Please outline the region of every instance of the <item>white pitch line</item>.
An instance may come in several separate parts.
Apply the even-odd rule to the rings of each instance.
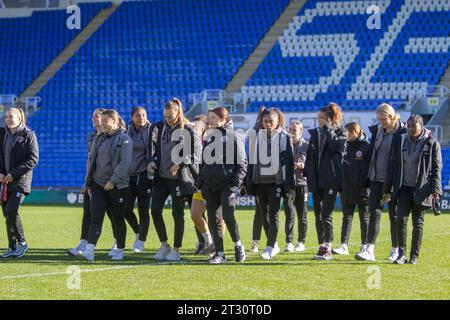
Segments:
[[[125,269],[129,269],[141,267],[145,266],[162,265],[180,265],[184,262],[177,263],[163,262],[157,263],[147,263],[136,265],[119,266],[104,268],[82,270],[80,267],[80,273],[88,273],[106,271]],[[0,277],[0,280],[21,279],[26,278],[47,277],[51,276],[68,275],[73,274],[66,271],[64,272],[41,273],[35,274],[27,274],[10,276],[6,276]],[[446,233],[438,233],[430,234],[427,236],[435,236],[450,235],[450,231]],[[391,241],[390,239],[381,239],[376,242],[384,242]],[[357,244],[356,242],[349,244]],[[67,267],[73,266],[72,264]],[[79,266],[78,264],[74,266]]]

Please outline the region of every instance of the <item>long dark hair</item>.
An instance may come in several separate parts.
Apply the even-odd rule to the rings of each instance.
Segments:
[[[341,109],[337,103],[331,102],[326,106],[321,109],[320,112],[325,113],[327,117],[330,121],[332,125],[342,125],[343,119],[343,113]]]

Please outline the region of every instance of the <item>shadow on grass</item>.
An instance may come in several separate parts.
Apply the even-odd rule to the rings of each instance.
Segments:
[[[57,248],[32,248],[21,258],[7,258],[0,259],[0,264],[38,264],[51,266],[60,265],[78,265],[101,266],[139,266],[143,265],[148,266],[178,266],[182,265],[199,266],[210,265],[208,256],[194,256],[190,250],[186,253],[182,252],[183,257],[181,261],[177,262],[158,261],[153,259],[154,251],[149,251],[137,254],[127,250],[124,255],[124,260],[120,261],[112,261],[108,254],[110,250],[104,249],[96,250],[95,261],[86,261],[70,255],[67,253],[67,249]],[[386,261],[369,262],[344,260],[320,261],[313,260],[309,254],[303,254],[301,255],[281,255],[269,261],[263,260],[257,255],[249,255],[247,260],[242,263],[235,263],[234,259],[230,259],[228,263],[220,266],[234,267],[251,266],[257,267],[264,266],[297,266],[301,265],[319,267],[328,267],[334,265],[361,265],[386,264],[390,263]],[[289,258],[286,260],[281,260],[284,258]],[[216,267],[212,264],[211,267]]]

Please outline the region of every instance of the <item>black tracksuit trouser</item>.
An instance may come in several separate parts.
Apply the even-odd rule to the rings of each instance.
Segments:
[[[383,196],[383,182],[370,181],[369,208],[370,216],[369,221],[368,244],[375,244],[380,230],[381,218],[383,210],[384,204],[381,203]],[[395,205],[394,201],[397,199],[392,199],[388,204],[390,224],[391,243],[393,248],[398,247],[397,224],[397,217]]]
[[[397,207],[398,220],[397,221],[397,230],[399,246],[399,255],[406,255],[407,241],[407,228],[410,211],[412,214],[412,226],[413,226],[410,257],[414,256],[418,257],[422,241],[424,221],[425,212],[426,208],[421,205],[416,204],[414,200],[414,195],[415,187],[402,187],[399,193]]]
[[[367,203],[359,203],[357,204],[342,204],[343,216],[342,226],[341,233],[341,244],[348,244],[349,240],[352,226],[353,217],[356,207],[358,208],[360,226],[361,240],[361,244],[366,244],[368,236],[369,212]]]
[[[174,221],[174,241],[173,246],[176,248],[181,248],[184,234],[184,210],[186,199],[186,195],[181,195],[177,181],[163,178],[157,178],[154,184],[151,197],[152,197],[151,206],[151,214],[160,243],[168,240],[166,228],[163,217],[163,211],[165,203],[169,195],[171,195],[172,201],[172,214]]]
[[[319,189],[313,193],[313,204],[315,216],[315,222],[318,239],[318,243],[321,244],[327,242],[331,243],[333,240],[333,224],[332,215],[335,207],[337,195],[338,191],[333,189]]]
[[[284,206],[286,218],[285,223],[286,243],[292,243],[294,236],[295,214],[297,213],[299,235],[298,233],[298,242],[304,243],[306,239],[307,227],[308,201],[308,190],[306,186],[297,186],[295,189],[295,195],[289,195],[284,197]]]
[[[80,240],[87,240],[88,238],[89,228],[91,221],[91,206],[89,193],[86,190],[83,194],[83,212],[82,223]],[[112,231],[115,238],[116,238],[116,234],[114,228],[111,210],[111,208],[108,208],[106,212],[107,215],[111,222]]]
[[[223,235],[221,220],[223,219],[230,233],[233,242],[236,242],[240,240],[239,228],[235,216],[236,194],[230,190],[225,189],[216,191],[202,189],[202,194],[206,201],[207,212],[208,216],[208,224],[215,246],[216,252],[224,252]],[[220,206],[222,210],[219,210]]]
[[[2,203],[2,208],[3,214],[6,220],[6,224],[8,240],[8,247],[15,251],[17,243],[21,243],[26,242],[24,232],[23,226],[21,218],[19,214],[19,208],[25,198],[25,194],[18,192],[8,192],[8,198],[6,203]]]
[[[281,187],[274,184],[257,184],[255,188],[256,195],[259,206],[259,210],[261,215],[261,219],[264,226],[264,221],[268,221],[267,232],[267,245],[273,248],[277,240],[278,233],[279,229],[279,213],[281,205],[282,193]]]
[[[117,245],[117,249],[124,249],[125,245],[126,235],[125,212],[125,204],[127,191],[127,187],[119,190],[115,187],[114,189],[107,191],[101,186],[93,182],[91,189],[91,223],[89,227],[88,238],[88,243],[96,245],[101,234],[104,217],[108,209],[111,208],[112,217]]]
[[[146,241],[149,229],[150,221],[150,215],[149,211],[152,188],[152,180],[147,179],[147,172],[143,172],[135,176],[130,176],[129,186],[128,190],[125,210],[126,220],[129,224],[135,234],[139,234],[139,241]],[[139,219],[139,223],[134,211],[134,205],[137,197]]]

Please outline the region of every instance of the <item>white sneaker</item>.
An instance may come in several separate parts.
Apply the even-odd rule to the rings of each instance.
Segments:
[[[80,251],[84,251],[86,248],[87,243],[84,241],[80,242],[77,246],[73,248],[68,250],[68,254],[73,256],[77,256],[77,253]]]
[[[273,248],[269,246],[267,246],[261,255],[262,258],[266,260],[270,260],[272,257],[272,253],[274,248]]]
[[[144,251],[144,247],[145,243],[144,241],[136,240],[133,247],[132,251],[136,253],[140,253]]]
[[[358,260],[371,261],[376,261],[374,251],[375,246],[372,244],[368,244],[370,245],[367,245],[365,250],[355,255],[355,258]]]
[[[168,255],[171,251],[172,250],[170,246],[168,245],[161,245],[161,246],[158,252],[154,255],[154,259],[157,260],[161,261],[166,260]]]
[[[258,253],[259,252],[258,243],[259,242],[253,241],[252,245],[250,249],[250,252],[254,253]]]
[[[111,250],[108,255],[111,257],[113,257],[116,253],[117,248],[117,244],[115,240],[114,243],[111,249]]]
[[[272,252],[271,256],[273,257],[278,254],[281,250],[277,242],[276,242],[272,251]]]
[[[399,256],[398,248],[392,248],[391,251],[390,256],[387,258],[391,261],[394,262]]]
[[[333,249],[332,252],[339,255],[349,255],[348,247],[347,244],[344,243],[340,245],[337,249]]]
[[[361,254],[366,250],[367,246],[368,245],[362,245],[359,252],[356,254],[359,255]]]
[[[297,243],[294,249],[295,252],[302,252],[306,250],[304,249],[306,249],[304,244],[301,242],[297,242]]]
[[[94,261],[94,250],[90,250],[86,249],[83,251],[79,251],[76,256],[81,259],[89,261]]]
[[[121,260],[123,260],[124,256],[123,253],[123,249],[117,249],[115,250],[115,254],[116,255],[112,256],[112,260],[116,261]]]
[[[167,255],[166,260],[169,261],[180,261],[181,259],[180,253],[179,252],[175,250],[171,250],[169,254]]]
[[[287,243],[285,248],[284,251],[285,252],[293,253],[294,251],[294,245],[291,243]]]

